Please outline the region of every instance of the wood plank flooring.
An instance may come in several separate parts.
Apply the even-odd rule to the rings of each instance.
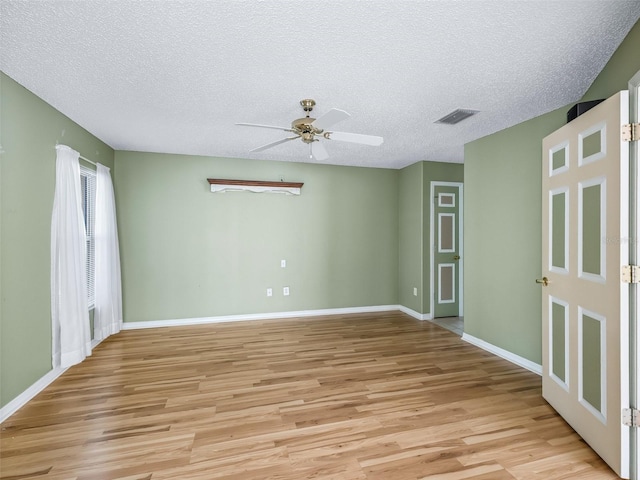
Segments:
[[[464,342],[457,335],[429,322],[419,322],[400,312],[160,328],[122,332],[103,342],[85,362],[72,368],[0,426],[0,479],[155,480],[165,479],[321,480],[400,480],[607,479],[618,478],[541,397],[541,378]]]

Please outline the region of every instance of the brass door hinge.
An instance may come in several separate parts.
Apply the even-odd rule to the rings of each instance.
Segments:
[[[622,265],[621,280],[623,283],[634,284],[640,283],[640,266],[634,265]]]
[[[630,142],[634,141],[638,141],[640,136],[640,123],[633,123],[631,124],[626,124],[622,126],[622,141]]]
[[[624,408],[622,411],[622,424],[625,426],[634,427],[638,427],[638,410],[631,408]]]

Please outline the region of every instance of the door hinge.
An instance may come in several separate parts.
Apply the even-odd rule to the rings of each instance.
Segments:
[[[634,427],[638,427],[638,410],[631,408],[624,408],[622,411],[622,424],[625,426]]]
[[[622,265],[621,279],[622,283],[635,284],[640,283],[640,266],[634,265]]]
[[[634,141],[638,141],[640,136],[640,123],[632,123],[630,124],[626,124],[622,126],[622,141],[630,142]]]

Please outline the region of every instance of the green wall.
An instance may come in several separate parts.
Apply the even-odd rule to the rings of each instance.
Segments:
[[[542,138],[566,123],[566,113],[572,104],[470,143],[465,146],[465,303],[465,333],[473,336],[537,363],[541,363],[541,288],[533,282],[541,274],[541,182]],[[627,88],[627,82],[640,68],[640,23],[637,23],[581,100],[605,98],[620,90]]]
[[[463,165],[428,162],[420,162],[399,171],[394,170],[131,152],[116,152],[115,182],[122,261],[125,322],[132,322],[306,310],[401,304],[419,313],[429,313],[429,189],[431,180],[462,181]],[[234,192],[211,194],[206,178],[278,180],[282,175],[286,181],[304,181],[301,196]],[[282,296],[283,286],[290,286],[290,297]],[[266,288],[273,288],[274,297],[266,297]],[[280,268],[281,259],[287,260],[287,268]],[[419,296],[413,296],[413,287],[418,287]]]
[[[51,370],[50,267],[50,231],[55,181],[55,144],[67,144],[85,156],[108,166],[113,167],[113,150],[46,103],[0,72],[0,143],[4,152],[0,154],[0,255],[2,267],[0,273],[0,406],[4,406]]]
[[[400,188],[399,193],[399,273],[398,292],[399,304],[421,314],[425,312],[424,301],[428,294],[428,290],[424,288],[429,283],[424,283],[423,266],[424,221],[424,209],[430,207],[423,202],[424,190],[424,180],[423,176],[425,162],[419,162],[400,170],[399,175]],[[418,288],[418,296],[413,295],[413,288]],[[428,235],[426,240],[428,244]]]
[[[394,170],[130,152],[116,152],[115,179],[123,279],[123,309],[126,322],[207,317],[215,316],[398,304],[398,171]],[[243,192],[211,193],[206,178],[278,180],[281,175],[285,180],[305,182],[300,196]],[[283,297],[283,286],[290,286],[290,296]],[[273,288],[273,297],[266,297],[267,287]],[[279,266],[282,259],[287,261],[286,269]]]
[[[566,112],[564,108],[465,145],[465,230],[464,234],[465,254],[465,333],[471,335],[537,363],[541,363],[541,310],[540,287],[533,281],[541,275],[541,139],[563,124]]]

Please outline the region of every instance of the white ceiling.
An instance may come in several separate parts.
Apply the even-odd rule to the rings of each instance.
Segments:
[[[640,15],[640,0],[455,0],[349,1],[127,0],[0,0],[0,69],[115,149],[304,162],[309,161],[307,146],[296,140],[257,154],[248,150],[284,137],[284,132],[235,126],[236,121],[286,126],[304,114],[298,102],[304,98],[316,99],[315,117],[334,107],[348,111],[353,117],[335,126],[338,131],[384,136],[384,145],[375,147],[333,141],[326,144],[331,164],[400,168],[422,160],[462,162],[465,143],[571,103],[580,99]],[[481,113],[454,126],[438,125],[433,122],[457,108],[477,109]]]

